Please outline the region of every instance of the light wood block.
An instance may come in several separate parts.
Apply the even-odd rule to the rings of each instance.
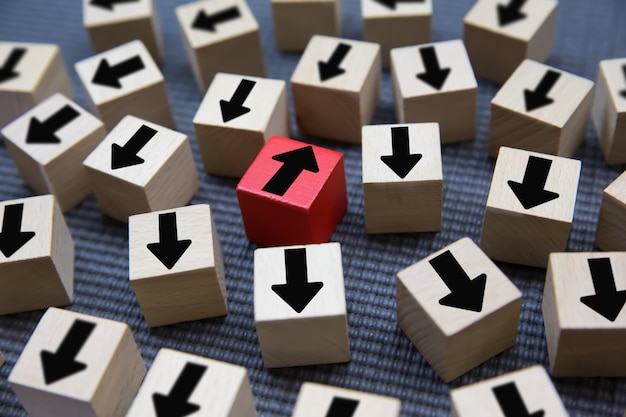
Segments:
[[[399,326],[445,383],[449,382],[515,344],[521,308],[521,293],[515,286],[483,252],[468,238],[463,238],[398,273],[396,282],[397,298],[397,317]]]
[[[486,206],[480,243],[480,247],[491,259],[506,262],[545,268],[548,262],[548,257],[551,252],[564,252],[572,225],[581,166],[581,161],[510,148],[502,147],[497,158]]]
[[[301,134],[360,144],[362,126],[371,123],[379,101],[381,86],[381,63],[380,46],[374,43],[335,38],[326,36],[315,35],[310,40],[291,78],[291,85],[297,124]]]
[[[265,366],[269,368],[346,362],[350,360],[345,294],[340,243],[326,243],[307,245],[256,249],[254,257],[254,305],[256,328]]]
[[[128,216],[135,214],[179,207],[188,203],[199,188],[199,180],[188,138],[183,134],[132,116],[126,116],[84,161],[94,192],[103,213],[124,222],[128,222]]]
[[[396,233],[434,231],[440,231],[442,226],[443,180],[439,128],[437,123],[402,125],[372,125],[363,127],[362,144],[362,172],[366,233]]]
[[[398,398],[369,393],[310,382],[304,382],[301,386],[297,401],[291,417],[331,417],[335,416],[366,417],[399,417],[401,404]]]
[[[549,260],[543,297],[543,312],[551,374],[560,377],[593,377],[602,376],[611,377],[626,376],[626,306],[626,252],[591,252],[587,253],[552,253]]]
[[[55,93],[3,129],[2,134],[8,149],[19,172],[25,183],[40,194],[54,194],[62,210],[67,211],[80,203],[92,192],[86,172],[81,163],[87,156],[105,137],[106,131],[101,121],[61,94]]]
[[[278,49],[287,52],[302,52],[313,35],[340,36],[342,27],[341,15],[343,0],[270,0],[273,18],[276,42]]]
[[[66,68],[62,58],[60,49],[57,45],[38,43],[0,42],[0,129],[53,94],[59,92],[72,99],[73,92]]]
[[[193,415],[200,417],[257,417],[256,409],[246,368],[228,363],[162,347],[158,353],[131,407],[125,417],[157,417],[171,414],[172,410],[176,410],[174,415],[181,416]]]
[[[142,41],[156,62],[162,62],[162,41],[160,31],[160,26],[157,20],[154,0],[83,0],[83,24],[88,34],[94,52],[99,53],[137,39]]]
[[[599,63],[599,68],[591,114],[596,133],[607,164],[626,164],[626,58],[604,60]]]
[[[391,72],[394,90],[394,102],[398,123],[439,122],[442,143],[450,143],[474,139],[477,92],[477,83],[464,46],[461,40],[448,41],[393,49],[391,53]]]
[[[526,58],[541,62],[545,62],[551,54],[556,22],[557,1],[549,0],[528,0],[524,1],[506,0],[478,0],[473,7],[464,18],[464,41],[475,72],[477,76],[502,85],[507,79]]]
[[[203,204],[168,210],[135,215],[129,218],[129,279],[148,325],[152,327],[211,317],[223,316],[227,314],[226,289],[223,259],[218,237],[209,205]]]
[[[381,44],[382,66],[386,69],[390,67],[390,51],[394,48],[431,42],[432,0],[428,0],[404,2],[395,0],[361,0],[361,10],[363,21],[363,40]]]
[[[216,73],[221,72],[249,75],[263,77],[265,73],[264,62],[259,33],[259,26],[255,18],[245,0],[211,0],[190,3],[176,8],[176,13],[183,35],[184,45],[193,74],[201,91],[205,93]]]
[[[543,367],[537,365],[513,372],[463,387],[451,389],[452,417],[507,417],[512,416],[545,417],[565,417],[569,416],[549,376]]]
[[[60,208],[53,195],[47,195],[0,202],[0,223],[2,227],[0,234],[0,306],[0,314],[8,314],[70,304],[73,299],[74,277],[74,243]]]
[[[626,170],[614,181],[604,189],[603,194],[596,235],[595,245],[599,248],[606,251],[626,251]]]
[[[287,137],[291,135],[286,86],[285,81],[230,74],[218,73],[213,80],[193,120],[196,135],[205,171],[211,174],[241,178],[268,139],[274,135]]]
[[[112,129],[125,115],[133,115],[170,128],[174,128],[175,124],[170,107],[163,76],[146,48],[141,41],[135,40],[86,59],[75,64],[75,67],[85,91],[87,100],[94,111],[103,122],[108,130]]]
[[[5,363],[5,359],[3,354],[0,350],[0,366],[1,366]]]
[[[49,308],[44,314],[22,352],[9,377],[9,384],[31,417],[65,417],[70,416],[93,417],[123,417],[130,406],[145,374],[146,369],[130,329],[125,323],[53,308]]]
[[[501,88],[491,102],[491,116],[489,138],[489,156],[496,157],[501,146],[506,146],[571,158],[584,140],[593,98],[593,82],[583,78],[531,60],[525,60]]]

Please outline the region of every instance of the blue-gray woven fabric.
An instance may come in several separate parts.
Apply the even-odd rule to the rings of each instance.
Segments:
[[[349,207],[331,240],[341,242],[344,268],[352,360],[346,364],[268,370],[263,366],[253,318],[253,250],[257,247],[246,239],[235,193],[237,181],[204,174],[191,121],[203,97],[193,79],[182,45],[181,33],[173,10],[184,1],[155,0],[163,27],[165,58],[162,68],[178,129],[190,137],[202,184],[192,203],[211,204],[224,254],[230,315],[223,319],[211,319],[151,329],[147,327],[128,281],[128,242],[126,225],[103,216],[93,196],[65,215],[76,245],[75,300],[69,310],[128,322],[148,366],[161,347],[168,347],[242,365],[248,368],[259,416],[290,416],[302,381],[313,381],[398,397],[402,402],[402,416],[450,416],[450,389],[535,364],[548,365],[541,306],[545,270],[504,264],[498,264],[524,294],[517,345],[481,365],[449,384],[444,384],[397,326],[395,310],[395,273],[459,238],[468,236],[478,243],[494,162],[486,155],[490,104],[498,86],[480,80],[475,141],[443,146],[444,201],[443,228],[439,233],[367,236],[364,231],[360,146],[300,137],[294,125],[294,137],[342,152],[345,156]],[[626,57],[626,0],[562,0],[559,5],[554,50],[548,64],[595,81],[599,59]],[[78,0],[0,0],[0,40],[56,43],[60,45],[79,104],[88,106],[72,64],[92,55]],[[589,124],[586,140],[574,157],[584,161],[568,251],[592,251],[603,189],[623,171],[623,166],[606,167],[594,131]],[[553,380],[571,416],[622,416],[626,405],[626,378],[564,378]],[[14,417],[26,415],[6,380],[43,311],[37,311],[0,317],[0,347],[8,362],[0,368],[0,416]],[[250,5],[259,23],[268,77],[289,80],[300,54],[283,54],[276,49],[269,0],[250,0]],[[463,38],[462,20],[474,0],[434,0],[433,41]],[[0,201],[33,195],[20,178],[4,145],[0,145]],[[343,37],[361,40],[362,36],[359,0],[344,0]],[[384,72],[382,98],[373,123],[395,123],[390,75]]]

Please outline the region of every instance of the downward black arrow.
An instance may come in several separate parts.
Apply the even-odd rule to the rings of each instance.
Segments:
[[[178,240],[177,226],[176,221],[176,212],[159,214],[159,242],[147,244],[147,247],[162,264],[168,269],[172,269],[188,248],[191,245],[192,241],[188,239],[184,240]]]
[[[418,49],[425,67],[425,72],[415,75],[421,80],[438,90],[441,90],[451,70],[450,68],[441,69],[438,60],[434,46],[429,46]]]
[[[626,66],[625,64],[622,68],[624,76],[625,81],[626,79]],[[620,92],[620,93],[622,96],[623,97],[626,99],[626,89],[625,89]]]
[[[507,183],[525,209],[529,209],[540,205],[558,198],[559,194],[554,192],[548,191],[544,189],[552,162],[552,160],[534,156],[530,156],[526,167],[522,183],[520,183],[510,180]]]
[[[333,397],[331,404],[327,412],[325,417],[352,417],[354,414],[359,404],[358,400],[349,399],[340,397]]]
[[[191,363],[187,363],[179,376],[170,392],[168,396],[157,393],[153,393],[153,403],[157,417],[184,417],[200,410],[201,406],[187,402],[193,392],[207,369],[206,366]]]
[[[237,6],[235,6],[225,9],[212,15],[208,15],[204,10],[200,10],[196,16],[195,20],[192,24],[192,28],[200,30],[207,30],[205,31],[215,32],[216,30],[215,26],[220,23],[221,23],[238,18],[241,16],[240,12]]]
[[[24,203],[8,205],[4,207],[4,217],[2,227],[0,234],[0,250],[6,258],[9,258],[35,236],[35,232],[21,232]]]
[[[422,158],[422,154],[410,154],[409,147],[409,134],[408,127],[391,127],[392,139],[392,156],[381,156],[381,160],[397,175],[401,178],[405,178],[408,174],[420,160]]]
[[[613,323],[620,313],[626,302],[626,290],[617,291],[611,264],[610,258],[598,258],[594,259],[588,259],[588,262],[595,291],[594,295],[580,297],[580,301]]]
[[[256,83],[255,81],[244,79],[242,79],[230,100],[231,101],[220,100],[220,105],[223,121],[225,123],[238,117],[250,112],[250,108],[242,106],[249,95]]]
[[[143,124],[138,130],[124,146],[112,144],[111,170],[142,164],[144,160],[136,154],[156,135],[157,131]]]
[[[121,89],[122,87],[119,79],[139,71],[145,68],[144,64],[140,56],[138,55],[111,67],[105,57],[100,62],[100,63],[92,80],[93,85],[94,84]]]
[[[91,0],[90,5],[91,5],[103,8],[109,10],[113,10],[113,6],[116,4],[121,3],[136,2],[139,0]]]
[[[272,290],[286,302],[296,313],[301,313],[321,289],[323,286],[323,282],[308,282],[308,276],[306,256],[306,248],[299,248],[297,249],[284,249],[286,276],[286,284],[276,284],[271,286]]]
[[[514,382],[510,382],[505,384],[493,387],[492,390],[505,417],[543,417],[545,413],[544,410],[541,410],[529,413]]]
[[[3,65],[0,69],[0,83],[7,81],[21,75],[13,71],[22,58],[25,53],[26,53],[26,49],[22,48],[13,48]]]
[[[497,9],[498,13],[499,26],[501,27],[520,20],[526,18],[526,14],[521,12],[521,8],[523,7],[527,0],[511,0],[509,4],[505,6],[506,5],[499,4]]]
[[[75,358],[80,351],[94,329],[96,324],[77,319],[72,325],[69,331],[63,340],[56,353],[44,350],[40,352],[43,369],[45,383],[48,385],[82,371],[87,368],[86,364],[76,361]]]
[[[524,94],[526,110],[528,112],[547,105],[551,104],[555,101],[547,96],[547,95],[560,77],[560,73],[552,70],[548,70],[534,91],[527,89],[524,90]]]
[[[344,74],[345,70],[339,67],[342,62],[348,53],[351,49],[351,45],[343,43],[339,43],[333,52],[330,58],[327,62],[322,61],[318,61],[318,67],[320,79],[322,82],[340,75]]]
[[[406,3],[422,3],[426,0],[372,0],[378,3],[391,9],[395,10],[396,6],[396,4],[401,2]]]
[[[33,117],[31,119],[26,139],[26,143],[33,144],[57,144],[61,142],[59,138],[56,136],[55,132],[69,123],[80,115],[74,108],[66,104],[65,106],[43,122]]]
[[[307,146],[301,148],[273,156],[272,159],[283,163],[282,166],[266,184],[263,188],[264,191],[281,196],[287,191],[299,176],[302,171],[306,170],[315,173],[319,172],[319,169],[312,146]]]
[[[487,275],[483,273],[471,281],[469,277],[449,250],[428,261],[449,289],[452,292],[438,301],[442,305],[478,312],[482,310]]]

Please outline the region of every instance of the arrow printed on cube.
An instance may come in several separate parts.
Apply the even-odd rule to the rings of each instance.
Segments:
[[[411,154],[409,148],[409,132],[408,127],[405,126],[401,127],[391,127],[392,139],[392,155],[384,156],[380,157],[383,163],[384,163],[399,177],[404,179],[408,174],[422,158],[422,154]]]
[[[527,112],[552,104],[555,101],[547,96],[547,95],[556,83],[560,77],[561,73],[549,69],[544,75],[535,90],[524,89],[524,96],[526,111]]]
[[[318,173],[319,169],[312,146],[305,147],[272,156],[272,159],[284,163],[281,167],[267,183],[262,190],[276,195],[283,196],[304,170],[311,172]]]
[[[23,210],[24,204],[20,203],[21,204],[6,205],[4,209],[4,215],[1,232],[0,233],[0,250],[6,258],[10,258],[14,254],[36,235],[36,233],[31,231],[25,232],[21,231],[22,225]]]
[[[176,212],[159,214],[159,242],[147,244],[148,250],[168,269],[172,269],[193,242],[189,239],[183,240],[178,240]]]
[[[204,30],[212,32],[216,32],[216,25],[222,23],[239,18],[241,15],[237,6],[234,6],[211,15],[207,14],[204,10],[200,10],[196,16],[192,24],[192,28],[200,30]]]
[[[136,154],[156,135],[157,131],[143,124],[138,130],[124,146],[121,146],[117,144],[112,144],[111,170],[113,170],[141,164],[146,161]]]
[[[580,298],[581,302],[613,323],[616,320],[626,303],[626,290],[617,291],[615,280],[611,264],[610,258],[596,258],[594,259],[588,259],[588,263],[595,291],[595,295],[584,296]]]
[[[623,73],[625,82],[626,80],[626,65],[623,65],[622,68]],[[626,89],[625,89],[620,92],[620,93],[622,97],[626,99]]]
[[[426,1],[424,0],[372,0],[375,2],[384,6],[395,11],[397,3],[423,3]]]
[[[222,117],[224,123],[239,117],[250,112],[250,108],[243,106],[243,105],[256,83],[254,80],[242,79],[239,84],[230,100],[220,100],[220,106]]]
[[[343,43],[339,43],[336,47],[328,61],[318,61],[318,65],[319,77],[322,82],[332,78],[336,77],[345,73],[345,69],[339,68],[342,62],[348,53],[351,49],[351,45]]]
[[[352,417],[354,414],[359,404],[358,400],[349,399],[340,397],[333,397],[331,404],[327,412],[325,417]]]
[[[543,204],[558,198],[559,194],[555,192],[545,190],[545,185],[551,168],[552,160],[534,156],[530,156],[526,167],[522,183],[520,183],[510,180],[507,183],[523,207],[527,210]]]
[[[10,80],[19,76],[19,73],[15,72],[15,68],[21,60],[25,53],[26,53],[26,49],[22,48],[13,48],[0,69],[0,83]]]
[[[508,5],[498,4],[497,9],[499,26],[502,27],[515,22],[525,19],[527,16],[526,14],[521,12],[521,8],[523,7],[527,0],[511,0]]]
[[[451,292],[446,296],[440,299],[439,303],[445,306],[478,312],[482,311],[487,276],[483,273],[471,280],[451,252],[448,250],[428,261]]]
[[[437,90],[441,90],[451,71],[450,68],[441,69],[439,63],[434,46],[427,46],[429,47],[420,48],[419,51],[424,65],[425,71],[424,73],[416,74],[417,78],[421,80]]]
[[[182,370],[169,394],[165,395],[157,393],[153,393],[153,404],[157,417],[184,417],[199,411],[201,406],[187,402],[192,394],[208,367],[187,362]]]
[[[271,289],[297,313],[301,313],[323,287],[323,282],[308,282],[308,272],[305,247],[295,249],[285,249],[284,251],[286,274],[286,284],[278,284],[272,285]]]
[[[68,124],[78,117],[79,117],[80,113],[72,107],[68,105],[66,105],[46,120],[42,122],[36,118],[31,118],[26,138],[26,143],[31,144],[57,144],[61,142],[59,138],[55,135],[56,131]]]
[[[144,64],[140,56],[138,55],[112,66],[111,66],[106,58],[103,58],[100,62],[92,80],[93,84],[105,86],[113,88],[121,89],[122,87],[120,79],[135,73],[145,68]]]
[[[538,410],[530,414],[514,382],[510,382],[505,384],[493,387],[492,390],[505,417],[543,417],[545,413],[544,410]]]
[[[91,0],[90,5],[98,7],[112,11],[113,9],[114,11],[114,6],[115,4],[124,3],[129,3],[133,2],[134,3],[138,2],[138,0]]]

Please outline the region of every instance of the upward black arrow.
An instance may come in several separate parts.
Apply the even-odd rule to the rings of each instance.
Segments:
[[[505,417],[543,417],[545,413],[544,410],[541,410],[529,413],[514,382],[510,382],[505,384],[493,387],[492,390]]]
[[[119,80],[124,77],[139,71],[145,68],[144,64],[140,56],[137,55],[115,65],[111,66],[105,57],[101,60],[92,80],[93,85],[94,84],[121,89],[122,86]]]
[[[408,127],[405,126],[401,127],[391,127],[392,139],[392,156],[381,156],[381,160],[397,175],[401,178],[405,178],[408,174],[422,158],[422,154],[410,154],[409,147],[409,134]]]
[[[547,95],[553,87],[560,77],[560,73],[549,69],[544,75],[535,90],[524,89],[524,94],[526,110],[528,112],[547,105],[551,104],[555,101],[547,96]]]
[[[19,204],[7,205],[4,209],[4,215],[2,227],[0,234],[0,250],[6,258],[10,258],[15,253],[34,237],[36,233],[31,231],[27,232],[21,232],[24,203]]]
[[[389,8],[395,10],[396,6],[396,4],[401,2],[404,3],[422,3],[426,0],[373,0],[373,1]]]
[[[450,68],[441,69],[438,60],[434,46],[429,46],[418,49],[419,50],[425,69],[425,73],[416,74],[417,78],[423,81],[437,90],[441,90],[451,70]]]
[[[191,245],[192,241],[188,239],[184,240],[178,240],[177,226],[176,221],[176,212],[159,214],[159,242],[147,244],[147,247],[162,264],[168,269],[172,269],[188,248]]]
[[[112,144],[111,170],[142,164],[144,160],[136,154],[156,135],[157,131],[145,125],[142,125],[126,144],[122,146],[116,144]]]
[[[16,77],[20,75],[20,74],[14,71],[15,68],[22,58],[26,52],[26,48],[13,48],[4,63],[0,69],[0,83],[7,81]]]
[[[281,167],[267,183],[262,190],[280,196],[284,195],[301,173],[305,170],[315,173],[319,172],[319,169],[312,146],[308,146],[272,156],[272,159],[284,163]]]
[[[624,76],[625,81],[626,79],[626,66],[625,64],[622,68]],[[626,98],[626,88],[619,93],[623,96],[622,97]]]
[[[59,138],[56,136],[55,132],[77,118],[81,114],[70,105],[66,105],[46,120],[42,122],[36,118],[31,118],[26,138],[26,143],[33,144],[57,144],[61,142]]]
[[[449,250],[428,261],[450,290],[450,294],[440,299],[439,303],[446,306],[478,312],[482,310],[487,275],[483,273],[471,281],[469,277]]]
[[[95,6],[109,10],[113,10],[115,4],[121,3],[136,2],[139,0],[91,0],[90,5]]]
[[[153,393],[153,403],[157,417],[184,417],[190,414],[197,412],[201,407],[195,404],[189,403],[188,400],[206,371],[207,366],[187,362],[170,392],[168,396],[157,393]]]
[[[200,30],[204,30],[212,32],[216,31],[215,25],[221,23],[238,18],[241,16],[240,12],[237,6],[234,6],[211,15],[208,15],[204,10],[200,10],[196,16],[195,20],[192,24],[192,28]]]
[[[593,259],[588,259],[588,263],[595,291],[594,295],[580,297],[580,301],[613,323],[619,315],[626,302],[626,290],[617,291],[615,280],[612,269],[610,258],[597,258]]]
[[[552,160],[534,156],[530,156],[526,167],[522,183],[520,183],[510,180],[507,183],[522,205],[527,210],[558,198],[560,194],[550,191],[544,189],[552,162]]]
[[[349,399],[340,397],[333,397],[331,404],[327,412],[325,417],[352,417],[354,414],[359,404],[358,400]]]
[[[340,75],[344,74],[345,70],[339,67],[342,62],[348,53],[351,49],[351,45],[343,43],[339,43],[336,47],[331,56],[327,62],[322,61],[318,61],[318,65],[319,77],[322,82]]]
[[[502,27],[520,20],[526,19],[526,14],[521,12],[521,8],[523,7],[527,0],[511,0],[509,4],[505,5],[499,4],[497,8],[498,14],[499,26]]]
[[[40,352],[43,369],[45,383],[48,385],[82,371],[87,368],[86,364],[76,361],[75,359],[95,327],[95,323],[83,321],[77,318],[72,325],[69,331],[64,338],[56,353],[44,350]]]
[[[250,112],[250,108],[243,106],[243,104],[249,95],[256,83],[254,80],[242,79],[239,84],[230,100],[231,101],[220,100],[220,105],[223,121],[225,123],[238,117]]]
[[[272,290],[286,302],[296,313],[301,313],[321,289],[323,286],[323,282],[308,282],[308,276],[306,256],[306,248],[298,248],[296,249],[284,249],[286,276],[286,284],[276,284],[271,286]]]

